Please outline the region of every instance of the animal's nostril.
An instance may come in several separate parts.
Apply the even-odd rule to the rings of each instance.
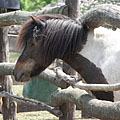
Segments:
[[[19,81],[23,78],[22,77],[26,76],[25,75],[24,71],[19,77],[18,81]]]
[[[25,73],[24,72],[20,73],[18,73],[14,71],[13,70],[13,74],[14,76],[16,81],[21,81],[22,79],[25,75]]]
[[[15,76],[14,69],[13,71],[13,75]]]
[[[15,80],[17,80],[16,73],[15,75],[15,70],[13,70],[13,75],[15,78]]]

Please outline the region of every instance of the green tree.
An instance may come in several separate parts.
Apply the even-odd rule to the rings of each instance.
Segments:
[[[53,2],[57,0],[20,0],[21,9],[27,11],[33,11],[37,9],[40,9],[48,4],[52,3]]]

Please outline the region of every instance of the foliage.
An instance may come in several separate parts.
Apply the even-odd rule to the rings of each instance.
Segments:
[[[20,0],[20,5],[22,10],[29,11],[33,11],[37,9],[40,9],[48,4],[52,3],[53,2],[57,0]]]
[[[48,4],[52,3],[56,1],[66,2],[64,1],[66,0],[20,0],[21,8],[22,10],[29,11],[33,11],[37,9],[40,9]],[[120,5],[120,0],[80,0],[80,12],[83,13],[90,9],[91,8],[95,7],[95,5],[103,4],[107,4],[105,3],[110,4],[115,4]]]

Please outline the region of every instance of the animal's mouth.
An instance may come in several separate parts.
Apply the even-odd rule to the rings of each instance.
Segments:
[[[30,79],[30,77],[26,76],[23,72],[23,75],[22,73],[18,81],[23,82],[28,82]]]
[[[13,73],[15,77],[15,80],[21,82],[26,82],[30,80],[30,78],[38,76],[46,67],[41,66],[37,64],[35,64],[35,61],[31,60],[30,60],[25,63],[24,64],[20,63],[18,65],[18,62],[14,70],[14,73]]]
[[[27,61],[23,62],[17,62],[13,73],[15,77],[15,80],[19,82],[26,82],[30,80],[30,76],[32,72],[33,68],[34,70],[35,65],[35,61],[32,59],[28,59]]]
[[[30,75],[24,73],[20,73],[22,74],[18,76],[15,76],[15,80],[19,82],[28,82],[30,79]]]

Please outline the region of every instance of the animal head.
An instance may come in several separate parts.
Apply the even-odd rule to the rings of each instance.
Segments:
[[[59,15],[41,15],[37,17],[33,17],[24,24],[19,34],[18,40],[17,42],[18,46],[22,48],[24,50],[23,51],[17,62],[14,70],[14,74],[17,81],[27,81],[32,77],[36,76],[37,75],[50,65],[55,59],[56,58],[60,58],[62,59],[66,57],[68,58],[73,54],[81,50],[86,41],[87,37],[87,30],[85,26],[84,26],[80,23],[65,16]]]

